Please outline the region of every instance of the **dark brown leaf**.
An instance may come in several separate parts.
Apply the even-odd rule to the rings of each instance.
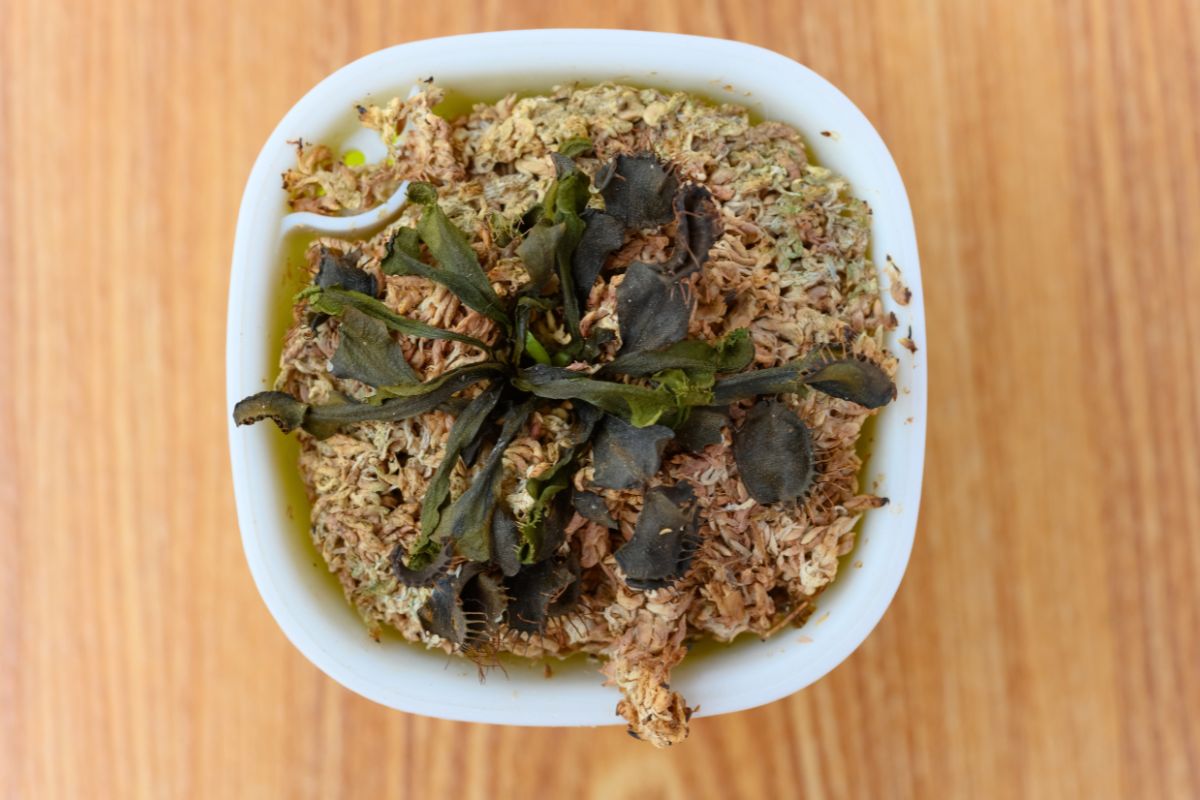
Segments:
[[[700,406],[690,409],[686,420],[675,430],[675,442],[688,451],[694,453],[700,453],[708,446],[720,444],[722,440],[722,429],[729,423],[728,411],[723,407]]]
[[[593,444],[594,484],[609,489],[623,489],[642,484],[658,472],[662,455],[667,443],[674,435],[672,429],[659,425],[637,428],[617,417],[607,415],[603,421]]]
[[[741,479],[751,497],[759,503],[768,504],[800,498],[807,493],[813,478],[813,458],[810,434],[803,421],[783,403],[769,400],[761,400],[750,410],[742,426],[733,436],[733,451]]]
[[[632,538],[617,550],[614,557],[624,574],[627,585],[634,589],[653,590],[670,586],[687,572],[700,543],[698,532],[698,512],[695,495],[689,483],[681,482],[673,487],[654,487],[646,492],[643,508],[638,518]]]
[[[678,342],[686,337],[694,303],[680,284],[651,265],[635,262],[629,266],[617,291],[618,324],[622,340],[621,354],[660,350]]]
[[[559,559],[547,559],[534,564],[526,565],[513,577],[506,579],[505,586],[511,599],[506,612],[506,621],[509,627],[522,633],[538,633],[544,630],[551,606],[568,588],[577,579],[567,564]]]
[[[672,219],[672,200],[678,188],[678,179],[654,154],[647,153],[634,156],[617,155],[596,174],[596,186],[604,199],[607,213],[621,221],[627,228],[641,229],[663,225]]]
[[[592,492],[576,490],[571,497],[575,510],[584,518],[611,530],[617,528],[617,523],[612,517],[603,496]]]

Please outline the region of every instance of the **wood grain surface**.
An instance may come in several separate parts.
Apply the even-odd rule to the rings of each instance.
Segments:
[[[0,798],[662,797],[1067,798],[1200,797],[1200,3],[1187,0],[1020,2],[656,2],[617,0],[585,4],[416,2],[0,0],[0,532]],[[926,486],[913,563],[892,609],[866,644],[820,684],[763,709],[696,722],[688,743],[660,753],[617,730],[510,729],[427,720],[371,705],[325,678],[287,643],[256,594],[240,550],[229,474],[223,363],[227,277],[239,194],[259,146],[285,110],[316,81],[345,62],[389,44],[449,33],[546,25],[628,27],[725,36],[770,47],[808,64],[846,90],[883,133],[908,184],[918,226],[927,295],[931,394]]]

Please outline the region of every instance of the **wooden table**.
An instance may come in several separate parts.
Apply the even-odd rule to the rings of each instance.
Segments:
[[[590,4],[335,2],[0,2],[0,366],[6,385],[0,396],[0,797],[551,797],[1184,798],[1200,796],[1200,8],[1193,0],[1024,2],[608,2]],[[239,195],[257,149],[283,112],[316,80],[355,57],[393,43],[472,29],[571,25],[651,28],[731,37],[773,48],[807,63],[842,87],[880,128],[906,178],[919,230],[929,311],[930,431],[922,522],[907,579],[886,618],[861,649],[819,685],[766,708],[696,723],[689,743],[658,752],[614,730],[521,730],[433,721],[390,711],[354,696],[319,673],[287,643],[257,596],[241,555],[229,475],[223,361],[227,274]]]

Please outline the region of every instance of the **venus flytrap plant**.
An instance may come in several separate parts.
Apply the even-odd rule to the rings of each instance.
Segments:
[[[630,589],[649,592],[669,588],[686,573],[700,545],[700,504],[691,484],[654,485],[669,447],[695,452],[722,442],[731,403],[755,401],[731,439],[738,471],[751,497],[761,503],[802,502],[812,483],[814,460],[810,433],[801,418],[775,396],[814,390],[873,409],[892,400],[896,388],[880,367],[839,350],[823,350],[778,368],[750,370],[756,352],[748,329],[736,329],[716,343],[686,338],[694,306],[689,278],[702,270],[710,249],[721,233],[716,203],[702,185],[680,184],[676,172],[652,155],[618,155],[600,169],[595,182],[605,208],[590,207],[590,180],[570,159],[592,147],[586,140],[571,140],[553,158],[557,176],[540,203],[515,223],[489,221],[521,239],[515,248],[530,278],[513,296],[497,295],[467,237],[448,220],[430,184],[412,184],[408,199],[422,209],[416,227],[397,229],[379,266],[385,275],[416,275],[445,286],[466,306],[494,322],[496,341],[487,341],[409,319],[381,302],[374,276],[357,267],[357,257],[322,252],[314,285],[299,294],[317,326],[336,318],[339,338],[330,373],[374,387],[370,401],[311,405],[280,391],[258,393],[238,403],[233,412],[238,425],[271,418],[284,433],[299,428],[320,439],[358,422],[395,421],[442,409],[456,413],[440,463],[426,487],[415,544],[390,554],[397,582],[432,590],[420,616],[425,630],[468,654],[484,652],[503,626],[522,635],[540,633],[554,616],[569,609],[582,589],[578,552],[564,546],[573,513],[610,530],[618,529],[599,490],[643,490],[643,505],[630,539],[616,550],[616,561]],[[628,234],[674,224],[674,249],[662,264],[631,263],[616,291],[620,348],[612,357],[600,335],[584,336],[580,324],[592,290]],[[519,438],[535,413],[555,406],[569,412],[570,426],[556,463],[524,482],[525,501],[517,511],[503,495],[505,451]],[[484,352],[486,358],[422,382],[394,336],[447,340]],[[565,345],[537,335],[534,321],[548,316],[567,333]],[[576,491],[576,471],[590,452],[593,491]],[[472,471],[469,488],[452,498],[451,478],[460,465]]]

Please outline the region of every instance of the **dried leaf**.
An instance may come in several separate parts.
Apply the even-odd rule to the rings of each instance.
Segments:
[[[660,226],[672,219],[672,200],[678,188],[678,181],[674,174],[662,164],[656,156],[648,153],[634,156],[617,155],[596,174],[596,185],[604,199],[607,213],[621,221],[627,228],[640,229]]]
[[[526,565],[514,576],[505,580],[505,586],[511,599],[506,610],[506,622],[513,630],[524,633],[539,633],[544,630],[552,605],[576,579],[568,565],[557,559],[549,559],[533,564]]]
[[[618,321],[622,342],[621,354],[660,350],[681,341],[687,334],[693,304],[680,284],[651,265],[635,262],[629,266],[621,283],[617,289],[617,303]]]
[[[543,291],[552,277],[557,274],[557,258],[567,231],[566,222],[556,224],[546,217],[532,227],[522,240],[516,251],[530,277],[530,285],[537,292]]]
[[[609,489],[622,489],[642,484],[658,472],[665,447],[674,435],[672,429],[659,425],[637,428],[617,417],[609,415],[604,418],[593,444],[594,484]]]
[[[367,315],[355,308],[348,306],[343,310],[339,330],[339,344],[331,360],[331,373],[336,377],[354,379],[374,387],[380,387],[405,383],[414,384],[420,382],[420,378],[412,369],[404,357],[402,348],[391,336],[385,323]]]
[[[738,400],[764,395],[798,392],[807,385],[832,396],[851,401],[868,408],[877,408],[887,404],[895,397],[895,385],[877,364],[853,358],[815,352],[784,366],[746,372],[719,380],[714,389],[714,403],[723,405]]]
[[[722,429],[728,424],[729,418],[726,408],[701,406],[690,409],[686,419],[675,429],[675,442],[691,453],[699,453],[709,446],[720,444],[722,440]]]
[[[654,487],[646,492],[643,508],[638,518],[632,538],[617,550],[615,558],[625,575],[626,583],[632,588],[646,590],[660,589],[671,585],[686,573],[699,546],[698,523],[698,510],[694,493],[690,484],[682,482],[673,487]]]
[[[427,587],[433,585],[449,568],[453,547],[448,543],[430,557],[412,557],[408,566],[404,562],[404,547],[398,542],[389,555],[393,573],[402,585],[409,587]],[[418,565],[416,561],[423,561],[424,565]]]
[[[318,270],[315,285],[321,288],[331,288],[336,287],[349,291],[358,292],[371,297],[377,296],[378,288],[374,276],[357,266],[358,253],[338,254],[322,246],[320,253]]]
[[[673,204],[677,226],[674,253],[662,267],[663,272],[673,274],[677,279],[698,271],[707,259],[709,251],[721,234],[719,214],[708,189],[700,185],[688,184],[676,194]]]
[[[616,529],[618,525],[611,515],[604,499],[601,495],[586,491],[575,491],[572,496],[572,500],[575,510],[585,519],[609,529]]]
[[[507,578],[517,574],[521,567],[521,559],[519,553],[520,544],[516,522],[512,514],[506,506],[498,503],[493,516],[491,545],[492,551],[491,561],[495,564]]]
[[[609,256],[624,244],[624,227],[621,222],[612,216],[594,209],[587,209],[582,216],[585,224],[585,228],[572,257],[572,276],[580,309],[585,308],[592,288],[603,269],[605,263]]]
[[[233,417],[237,426],[252,424],[270,418],[282,432],[287,433],[302,425],[309,409],[309,405],[300,401],[288,394],[277,391],[268,391],[255,394],[240,401],[234,406]]]
[[[468,563],[462,565],[456,570],[442,576],[435,582],[433,590],[425,605],[418,611],[418,616],[426,632],[439,636],[457,646],[463,645],[467,640],[469,629],[467,618],[462,605],[462,592],[467,583],[477,576],[482,570],[482,565]]]
[[[759,503],[768,504],[799,498],[807,493],[813,479],[813,459],[811,438],[805,423],[786,405],[777,401],[764,400],[755,404],[748,413],[742,426],[733,436],[733,451],[741,479],[751,497]]]
[[[850,401],[869,409],[883,407],[896,397],[895,384],[877,364],[852,358],[829,362],[806,376],[804,381],[811,387],[833,397]]]

